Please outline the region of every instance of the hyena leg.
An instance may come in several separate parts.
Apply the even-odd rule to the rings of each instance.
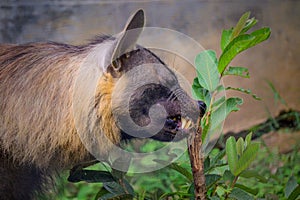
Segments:
[[[43,182],[43,176],[41,171],[34,167],[29,165],[20,165],[13,163],[10,159],[4,158],[7,156],[0,155],[0,200],[28,200],[33,199],[34,194],[41,189]]]

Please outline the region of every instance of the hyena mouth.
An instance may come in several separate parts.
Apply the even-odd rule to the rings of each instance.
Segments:
[[[192,129],[193,124],[192,120],[187,117],[183,117],[180,115],[176,115],[178,116],[168,117],[167,118],[165,124],[165,131],[171,134],[177,135],[176,134],[179,132],[187,133],[188,132],[191,127]]]
[[[153,135],[148,135],[153,139],[164,141],[180,140],[188,136],[190,130],[194,125],[195,122],[194,115],[197,115],[197,111],[198,107],[195,101],[189,98],[187,94],[180,90],[171,90],[161,85],[157,84],[150,84],[137,89],[133,94],[130,99],[130,107],[129,105],[130,115],[131,119],[138,125],[141,127],[145,127],[151,123],[151,119],[149,113],[150,108],[154,105],[158,104],[163,107],[167,115],[167,116],[160,119],[165,121],[164,122],[162,129],[157,133]],[[155,126],[155,122],[153,125]]]

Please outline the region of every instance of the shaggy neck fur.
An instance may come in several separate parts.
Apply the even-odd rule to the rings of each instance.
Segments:
[[[0,147],[18,163],[32,163],[41,169],[49,170],[66,168],[90,158],[90,153],[85,148],[77,134],[73,119],[72,106],[73,101],[72,97],[74,86],[75,78],[82,61],[92,48],[84,47],[78,47],[53,43],[37,43],[20,46],[8,45],[0,46]],[[105,74],[100,79],[98,84],[95,105],[97,116],[96,130],[106,135],[112,143],[117,144],[120,140],[120,134],[113,117],[111,110],[111,94],[114,84],[114,80],[109,74]],[[105,149],[107,145],[102,143]]]

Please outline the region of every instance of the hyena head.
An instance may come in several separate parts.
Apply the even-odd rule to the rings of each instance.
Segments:
[[[195,122],[201,111],[199,111],[199,104],[190,97],[181,87],[175,73],[156,55],[148,49],[136,44],[144,25],[144,14],[143,10],[138,10],[129,20],[123,32],[116,37],[115,41],[116,45],[110,50],[105,59],[105,66],[104,71],[112,76],[116,81],[113,91],[112,98],[112,111],[116,121],[117,125],[121,130],[121,139],[142,138],[151,138],[162,141],[170,141],[182,138],[187,134],[188,130]]]

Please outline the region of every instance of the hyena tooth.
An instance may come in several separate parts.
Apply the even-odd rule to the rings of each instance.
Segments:
[[[188,120],[186,124],[186,129],[189,129],[190,128],[192,123],[191,120]]]
[[[184,118],[181,119],[182,124],[181,125],[182,129],[184,129],[187,122],[188,121]]]

